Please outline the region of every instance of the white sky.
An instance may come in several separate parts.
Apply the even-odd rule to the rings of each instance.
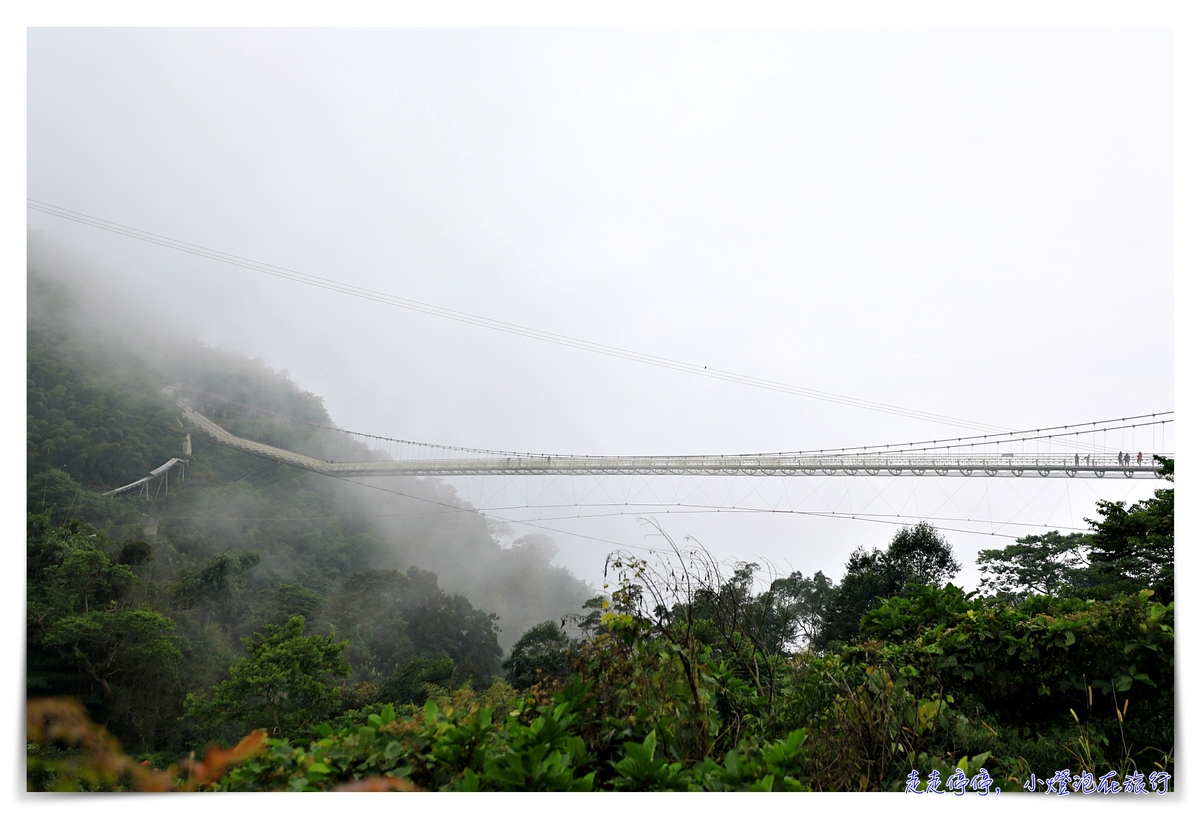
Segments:
[[[29,31],[28,190],[31,198],[250,258],[513,323],[803,386],[1017,429],[1173,409],[1173,53],[1169,30],[894,29],[890,30],[273,30],[37,29]],[[320,396],[342,427],[409,439],[501,449],[589,453],[739,452],[854,445],[958,434],[962,430],[654,369],[341,296],[124,239],[30,211],[30,223],[93,258],[149,310],[191,326],[207,341],[260,356]],[[1150,485],[993,485],[904,480],[881,484],[797,480],[710,487],[706,494],[742,502],[780,494],[814,496],[796,508],[1022,522],[1006,532],[1033,533],[1032,525],[1082,526],[1097,497],[1142,496]],[[853,521],[704,515],[671,519],[673,537],[695,536],[724,558],[765,558],[784,568],[837,574],[854,545],[884,546],[893,527]],[[645,544],[635,517],[544,524],[616,542]],[[478,505],[539,503],[540,486],[498,484],[458,481]],[[562,563],[596,581],[607,545],[558,535]],[[971,584],[974,549],[1003,541],[954,535]],[[686,499],[660,479],[649,493],[667,502]],[[576,497],[587,491],[560,478],[550,493]],[[633,497],[607,485],[590,498]]]

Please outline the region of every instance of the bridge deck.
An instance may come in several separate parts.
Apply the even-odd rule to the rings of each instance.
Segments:
[[[521,455],[509,457],[469,457],[405,460],[327,461],[238,437],[186,407],[183,418],[223,445],[303,469],[333,476],[374,476],[397,475],[425,476],[542,474],[551,475],[795,475],[889,476],[912,475],[979,477],[1103,477],[1110,474],[1133,478],[1157,478],[1153,457],[1145,453],[1141,464],[1121,465],[1116,454],[1061,455],[908,453],[743,455],[695,456],[599,456]]]

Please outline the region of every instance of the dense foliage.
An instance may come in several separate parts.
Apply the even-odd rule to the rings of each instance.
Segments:
[[[939,532],[925,521],[911,528],[902,528],[892,540],[886,551],[858,549],[851,555],[844,577],[822,620],[822,626],[815,640],[817,647],[828,647],[834,643],[849,641],[856,635],[860,619],[873,605],[875,600],[902,594],[908,585],[940,584],[954,575],[960,568],[949,544]]]
[[[283,626],[267,625],[264,633],[245,640],[246,655],[230,667],[228,679],[213,687],[210,693],[189,695],[185,705],[189,716],[209,722],[234,721],[245,731],[263,725],[274,735],[293,735],[337,713],[341,702],[335,679],[347,677],[350,667],[340,656],[347,643],[318,635],[304,635],[305,619],[295,615]]]
[[[1088,520],[1094,530],[1090,538],[1090,558],[1099,579],[1109,592],[1135,593],[1139,588],[1150,588],[1163,602],[1174,599],[1174,492],[1172,488],[1156,490],[1152,498],[1128,507],[1122,502],[1100,501],[1097,505],[1099,520]],[[1157,459],[1163,475],[1173,481],[1174,461]]]

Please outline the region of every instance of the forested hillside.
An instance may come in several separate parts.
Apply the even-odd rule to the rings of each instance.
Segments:
[[[316,455],[346,455],[346,437],[318,427],[334,425],[319,399],[263,363],[180,337],[153,319],[114,311],[86,270],[55,264],[52,276],[41,271],[35,244],[29,269],[27,419],[29,542],[29,694],[78,696],[129,748],[175,753],[242,729],[236,719],[182,720],[186,698],[228,678],[230,666],[247,653],[242,640],[300,614],[306,635],[337,633],[350,664],[334,708],[422,697],[424,683],[491,685],[507,647],[536,622],[577,612],[592,592],[588,586],[550,563],[555,547],[537,536],[502,549],[495,530],[439,480],[391,479],[370,486],[339,481],[218,447],[200,434],[189,438],[180,421],[178,384],[195,407],[237,434]],[[103,493],[142,477],[174,456],[187,459],[184,483],[173,469],[168,488],[155,481],[145,497],[134,491],[113,498]]]

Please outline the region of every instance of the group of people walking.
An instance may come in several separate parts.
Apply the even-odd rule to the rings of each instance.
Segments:
[[[1119,464],[1123,467],[1127,467],[1131,465],[1134,457],[1132,453],[1118,452],[1118,458]],[[1142,452],[1138,452],[1136,456],[1136,463],[1140,466],[1143,462],[1143,456]],[[1075,467],[1080,465],[1080,454],[1074,454]],[[1087,465],[1091,465],[1091,454],[1085,456],[1085,461]]]

